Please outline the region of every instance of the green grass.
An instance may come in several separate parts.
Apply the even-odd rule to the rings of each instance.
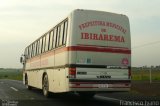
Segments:
[[[22,71],[19,69],[6,69],[0,68],[0,79],[9,79],[18,80],[22,80],[23,78]],[[136,70],[132,69],[132,80],[139,81],[139,80],[142,81],[149,81],[150,79],[150,77],[149,70]],[[160,71],[154,71],[153,69],[152,74],[152,81],[160,81]]]
[[[136,71],[132,70],[132,80],[140,80],[145,81],[150,80],[150,74],[149,70],[140,70]],[[160,71],[157,71],[153,70],[151,74],[152,76],[151,75],[152,81],[160,81]]]
[[[18,80],[22,80],[23,78],[22,71],[19,69],[0,69],[0,79],[9,79]]]

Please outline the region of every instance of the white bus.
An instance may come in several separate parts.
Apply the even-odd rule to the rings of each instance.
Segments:
[[[129,22],[128,17],[124,15],[100,11],[86,10],[81,10],[77,9],[72,12],[62,21],[56,25],[47,32],[40,37],[31,44],[25,48],[25,51],[22,59],[21,60],[24,69],[23,74],[23,82],[27,87],[29,89],[33,87],[38,88],[43,90],[44,97],[45,95],[47,98],[50,92],[55,93],[72,92],[76,92],[83,96],[93,97],[96,92],[104,92],[129,91],[131,84],[131,43]]]

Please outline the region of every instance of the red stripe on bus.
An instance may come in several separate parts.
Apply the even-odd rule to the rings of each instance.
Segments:
[[[103,47],[107,48],[105,47],[110,48],[114,48],[125,49],[129,49],[126,47],[120,47],[108,46],[104,46],[92,45],[88,45],[80,44],[76,44],[80,46],[95,47]]]
[[[70,84],[103,84],[105,83],[95,82],[70,82]]]
[[[66,51],[79,51],[94,52],[99,52],[110,53],[114,53],[127,54],[131,54],[131,50],[124,48],[107,47],[93,46],[68,46],[70,47],[66,47],[58,48],[54,50],[48,51],[44,53],[41,54],[41,58],[49,57],[49,56],[65,52]],[[36,56],[30,59],[32,61],[36,60],[40,58],[40,55],[39,55],[37,56]]]
[[[69,88],[99,88],[97,87],[91,87],[87,86],[89,87],[84,87],[76,86],[72,86]]]
[[[129,87],[107,87],[110,88],[131,88]]]
[[[105,82],[107,83],[101,82],[70,82],[70,84],[131,84],[129,83],[118,82],[116,83],[109,83]]]
[[[69,88],[100,88],[98,87],[84,87],[73,86],[71,87]],[[129,87],[103,87],[106,88],[131,88]]]
[[[101,52],[112,53],[116,53],[127,54],[131,54],[131,50],[124,49],[120,49],[116,48],[115,50],[115,48],[111,48],[110,46],[110,48],[102,47],[91,47],[77,46],[70,46],[72,47],[68,47],[68,51],[82,51],[95,52]]]

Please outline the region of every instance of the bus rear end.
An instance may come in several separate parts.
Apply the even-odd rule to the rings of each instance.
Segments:
[[[131,81],[131,44],[130,35],[129,22],[128,18],[124,15],[105,12],[85,10],[75,10],[72,14],[72,18],[71,33],[69,47],[69,85],[70,91],[76,91],[81,93],[79,94],[84,94],[88,92],[110,91],[130,91]]]

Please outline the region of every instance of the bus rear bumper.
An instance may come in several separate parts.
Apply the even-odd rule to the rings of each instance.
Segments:
[[[122,83],[124,82],[118,83],[104,83],[90,82],[70,82],[69,87],[70,91],[130,91],[131,83]]]
[[[69,92],[70,91],[77,91],[75,92],[80,91],[89,91],[102,92],[126,92],[130,91],[130,88],[70,88]]]

